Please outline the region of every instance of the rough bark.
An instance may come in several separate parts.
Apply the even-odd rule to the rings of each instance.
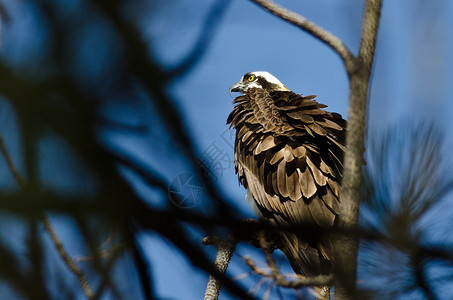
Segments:
[[[214,264],[216,268],[219,272],[219,274],[224,274],[228,266],[236,246],[236,239],[230,234],[224,242],[218,238],[214,237],[208,237],[203,240],[203,244],[208,245],[215,245],[218,250],[216,258]],[[221,286],[221,279],[210,274],[209,279],[205,293],[204,300],[217,300],[218,298]]]
[[[348,116],[348,131],[346,139],[346,152],[344,160],[344,175],[342,185],[342,198],[339,217],[337,223],[339,232],[357,232],[358,227],[359,207],[361,198],[360,191],[362,176],[362,167],[366,126],[367,99],[368,95],[370,78],[376,43],[382,0],[370,0],[366,2],[360,49],[354,69],[348,71],[350,83],[350,98]],[[339,300],[346,299],[355,299],[357,261],[359,237],[353,234],[338,234],[334,243],[335,269],[335,298]]]

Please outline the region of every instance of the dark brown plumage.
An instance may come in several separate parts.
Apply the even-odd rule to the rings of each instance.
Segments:
[[[294,225],[306,225],[313,226],[310,234],[300,234],[288,232],[281,232],[277,244],[287,257],[295,272],[311,276],[329,272],[329,264],[333,261],[332,248],[329,235],[316,233],[316,228],[329,228],[333,226],[336,218],[341,191],[340,184],[342,174],[342,161],[344,152],[346,121],[338,114],[325,111],[326,106],[313,100],[315,96],[302,96],[290,91],[274,77],[266,72],[254,72],[245,74],[241,81],[231,87],[230,91],[239,91],[244,94],[234,99],[235,105],[226,122],[236,129],[235,152],[235,167],[240,181],[251,196],[262,218],[274,224],[283,226]]]

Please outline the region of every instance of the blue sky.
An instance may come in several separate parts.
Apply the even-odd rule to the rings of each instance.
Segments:
[[[271,15],[248,0],[233,0],[229,5],[202,60],[188,75],[173,82],[168,88],[182,115],[186,127],[203,159],[207,150],[215,144],[226,158],[232,158],[231,140],[225,122],[232,108],[233,96],[228,96],[228,88],[246,72],[262,70],[270,71],[294,92],[318,95],[318,101],[328,105],[328,110],[340,113],[347,118],[348,96],[348,81],[340,59],[335,53],[313,37]],[[400,119],[409,122],[423,120],[432,121],[445,130],[447,148],[452,142],[450,117],[453,112],[453,37],[449,28],[453,28],[453,2],[448,0],[416,1],[412,0],[384,1],[370,94],[369,131],[371,136],[395,125]],[[160,0],[156,1],[130,1],[123,13],[143,29],[143,35],[163,65],[172,67],[194,46],[206,16],[215,0],[186,1],[182,0]],[[105,104],[102,114],[113,119],[147,126],[150,130],[144,135],[132,135],[125,132],[102,132],[100,136],[106,145],[124,151],[142,163],[158,171],[170,182],[179,175],[188,171],[188,167],[175,151],[170,151],[173,142],[165,133],[153,107],[138,92],[127,96],[132,102],[125,106],[122,95],[112,95],[112,101]],[[177,249],[156,235],[150,234],[141,239],[150,260],[157,293],[163,299],[200,299],[204,291],[208,275],[193,268]],[[12,19],[9,25],[3,26],[1,58],[14,65],[32,67],[36,60],[45,55],[47,36],[33,6],[26,1],[2,0],[11,11]],[[363,0],[319,0],[315,1],[285,0],[278,3],[299,13],[340,37],[355,54],[358,50]],[[88,78],[106,71],[101,68],[112,57],[102,29],[103,24],[94,23],[74,44],[80,43],[82,52],[73,62],[82,62],[76,69]],[[224,171],[214,170],[218,186],[244,217],[252,217],[253,213],[246,203],[244,189],[239,186],[232,166],[224,161]],[[123,171],[134,187],[152,205],[165,206],[154,192],[130,173]],[[1,130],[6,140],[14,149],[18,147],[16,138],[8,130],[13,122],[7,107],[2,110]],[[240,256],[256,250],[240,246],[229,270],[233,276],[247,272]],[[70,14],[85,1],[71,0],[62,5],[63,12]],[[451,210],[450,201],[444,201],[439,219],[452,218],[445,212]],[[12,181],[8,173],[1,171],[0,183],[7,187]],[[203,198],[193,209],[205,210],[209,205],[208,199]],[[256,279],[245,278],[239,282],[250,287]],[[68,231],[62,231],[62,239],[70,243]],[[221,299],[234,299],[224,292]],[[70,175],[61,182],[71,181]]]

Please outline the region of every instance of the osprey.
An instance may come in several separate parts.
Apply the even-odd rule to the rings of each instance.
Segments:
[[[314,100],[315,96],[302,96],[291,91],[269,72],[251,72],[244,75],[239,82],[230,86],[230,92],[240,92],[244,94],[234,99],[235,105],[226,122],[236,129],[235,148],[235,169],[240,182],[247,189],[247,198],[253,205],[259,217],[277,226],[307,226],[307,230],[279,232],[276,245],[287,257],[294,271],[307,276],[312,276],[329,273],[333,259],[330,235],[324,230],[333,226],[338,213],[341,189],[340,184],[342,176],[342,161],[345,150],[346,121],[338,114],[323,110],[326,106]]]

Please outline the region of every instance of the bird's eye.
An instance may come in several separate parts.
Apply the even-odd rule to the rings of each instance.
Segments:
[[[255,80],[255,76],[253,75],[249,75],[247,79],[249,82],[250,82]]]

